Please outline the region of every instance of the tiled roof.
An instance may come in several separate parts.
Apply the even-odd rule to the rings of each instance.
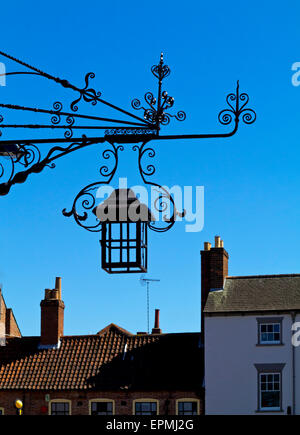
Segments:
[[[207,313],[238,312],[277,311],[296,310],[300,310],[300,274],[291,274],[287,275],[270,275],[231,277],[226,278],[223,290],[215,291],[210,292],[204,310]]]
[[[114,324],[110,324],[96,335],[76,336],[63,336],[59,349],[38,349],[39,337],[8,338],[6,346],[0,347],[0,389],[56,390],[73,389],[87,389],[110,390],[122,389],[147,390],[163,389],[178,390],[190,390],[194,391],[202,386],[202,349],[200,345],[200,333],[180,333],[155,335],[133,335]]]

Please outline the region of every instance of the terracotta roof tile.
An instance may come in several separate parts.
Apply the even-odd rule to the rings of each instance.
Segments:
[[[102,389],[110,390],[126,388],[148,390],[158,389],[183,390],[202,388],[202,348],[200,344],[200,333],[186,333],[136,336],[114,324],[110,324],[96,335],[76,336],[62,336],[60,349],[38,349],[39,337],[9,338],[5,346],[0,347],[0,389],[41,389],[45,390],[54,389]]]

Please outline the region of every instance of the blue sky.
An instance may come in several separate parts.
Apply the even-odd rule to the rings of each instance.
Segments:
[[[250,106],[257,111],[257,122],[250,126],[241,124],[238,133],[230,139],[157,141],[155,163],[157,171],[152,180],[169,186],[177,185],[205,186],[205,226],[199,234],[184,232],[184,223],[178,223],[166,234],[149,233],[149,277],[161,279],[151,287],[151,326],[155,308],[161,308],[161,327],[165,332],[196,331],[200,329],[200,254],[204,241],[212,241],[216,233],[221,236],[230,256],[229,275],[299,273],[300,217],[299,187],[300,183],[300,88],[291,85],[292,63],[300,61],[299,2],[253,1],[247,4],[242,2],[156,1],[149,3],[137,1],[87,2],[54,0],[50,2],[18,1],[2,4],[1,49],[54,75],[65,78],[79,86],[83,86],[85,73],[95,71],[93,87],[101,91],[104,98],[129,110],[132,98],[142,98],[146,91],[156,91],[156,84],[149,68],[158,61],[161,50],[165,53],[165,60],[171,69],[171,75],[164,81],[164,87],[175,99],[174,110],[185,110],[188,119],[183,123],[173,121],[162,131],[166,134],[224,132],[229,129],[218,124],[217,117],[220,110],[226,108],[225,96],[235,89],[236,80],[240,80],[241,89],[250,95]],[[133,332],[146,329],[146,293],[139,283],[139,275],[108,276],[100,267],[99,236],[85,231],[61,214],[61,209],[70,207],[74,197],[81,188],[98,178],[103,145],[97,145],[59,160],[55,169],[32,175],[25,184],[14,186],[8,196],[0,198],[2,230],[0,236],[2,253],[0,269],[0,279],[8,306],[12,307],[24,335],[38,335],[40,330],[40,302],[45,288],[53,288],[55,276],[62,276],[63,298],[65,302],[65,334],[95,333],[112,321]],[[7,86],[1,88],[2,101],[50,108],[54,101],[72,102],[73,94],[47,81],[28,76],[7,78]],[[119,176],[128,175],[133,184],[139,182],[135,155],[128,146],[121,156]],[[101,107],[80,102],[80,111],[101,115]],[[14,133],[3,132],[2,138],[14,137]],[[15,70],[13,63],[7,62],[7,71]],[[17,114],[15,122],[22,122],[22,115]]]

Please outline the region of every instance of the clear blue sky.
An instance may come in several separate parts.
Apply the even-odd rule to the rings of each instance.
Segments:
[[[186,110],[187,120],[183,123],[172,122],[165,133],[225,132],[226,128],[218,124],[217,113],[225,107],[225,96],[235,88],[236,79],[240,80],[241,90],[250,93],[250,106],[257,111],[257,122],[251,126],[241,125],[237,134],[229,139],[156,142],[156,181],[169,185],[203,185],[205,189],[205,226],[201,233],[186,233],[181,222],[166,234],[149,233],[149,277],[161,279],[151,288],[151,327],[155,308],[161,308],[161,328],[166,332],[198,331],[200,327],[200,249],[217,234],[221,236],[230,256],[229,270],[231,275],[300,273],[300,203],[299,199],[300,177],[300,88],[291,85],[291,65],[300,59],[300,6],[298,1],[207,2],[167,0],[163,2],[119,1],[29,1],[4,2],[1,7],[1,49],[55,75],[66,78],[79,86],[83,86],[85,73],[91,71],[97,73],[92,86],[101,91],[104,98],[129,109],[131,98],[142,97],[147,90],[157,90],[149,68],[157,62],[162,50],[172,75],[165,80],[165,89],[176,98],[174,108]],[[100,267],[99,236],[85,231],[61,214],[63,207],[69,208],[75,195],[82,187],[98,178],[102,144],[57,161],[56,170],[45,169],[40,175],[32,175],[25,184],[15,186],[7,197],[0,197],[1,217],[1,254],[0,277],[8,306],[12,307],[24,335],[38,335],[40,330],[40,302],[45,288],[53,288],[55,276],[61,276],[65,311],[65,334],[94,333],[113,322],[133,332],[146,329],[146,295],[138,280],[139,275],[108,276]],[[21,76],[7,79],[7,88],[0,88],[4,101],[19,104],[30,104],[50,108],[55,100],[70,102],[73,95],[46,81],[36,78]],[[129,147],[122,155],[121,175],[129,174],[134,184],[138,181],[135,155]],[[100,115],[101,107],[80,103],[81,111]],[[13,70],[13,65],[7,62],[7,69]],[[19,114],[14,122],[22,122]]]

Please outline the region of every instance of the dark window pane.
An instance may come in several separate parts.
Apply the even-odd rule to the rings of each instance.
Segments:
[[[273,407],[273,408],[281,406],[280,405],[280,393],[278,392],[263,392],[262,395],[261,403],[261,407],[264,408]]]
[[[269,342],[280,341],[280,325],[281,324],[278,323],[274,324],[260,324],[260,341],[263,342]]]
[[[178,414],[181,415],[197,415],[197,402],[179,402],[178,405]]]
[[[102,402],[92,402],[92,408],[91,406],[92,414],[93,415],[111,415],[113,414],[112,409],[113,411],[113,406],[112,402],[104,402],[100,401]]]
[[[69,403],[67,402],[52,402],[51,405],[51,415],[69,415]]]
[[[157,406],[156,402],[136,402],[135,407],[135,414],[138,415],[156,415],[157,413]]]
[[[150,403],[142,403],[141,410],[144,411],[150,411]]]

